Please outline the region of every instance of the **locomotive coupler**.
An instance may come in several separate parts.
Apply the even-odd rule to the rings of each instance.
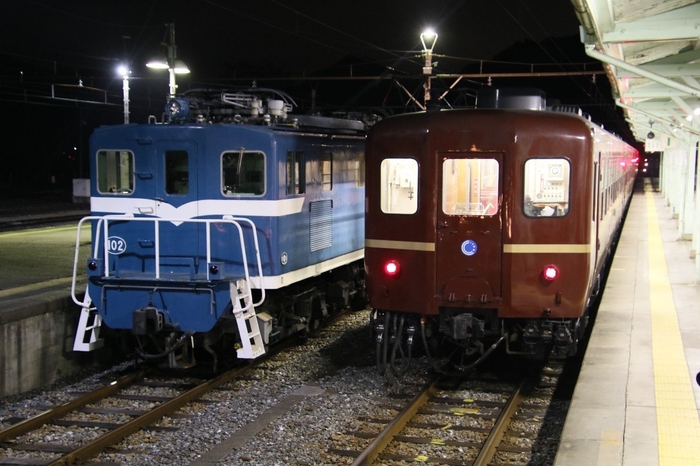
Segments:
[[[455,340],[465,340],[471,338],[476,338],[483,337],[485,333],[484,330],[484,321],[477,319],[472,314],[467,313],[454,316],[449,319],[449,324],[450,336]]]
[[[160,332],[164,326],[164,317],[163,313],[153,306],[147,306],[133,311],[132,319],[133,327],[132,325],[134,335],[148,335]]]

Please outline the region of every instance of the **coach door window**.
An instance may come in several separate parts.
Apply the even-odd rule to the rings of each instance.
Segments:
[[[493,216],[498,210],[499,184],[499,165],[495,159],[471,159],[447,159],[443,161],[442,177],[443,181],[442,202],[443,213],[449,215],[482,216]]]
[[[418,164],[415,159],[405,158],[390,158],[382,161],[380,174],[381,176],[381,185],[380,206],[383,213],[390,214],[412,214],[417,211],[418,203]]]
[[[265,162],[263,153],[255,151],[245,151],[242,149],[237,151],[224,152],[221,159],[222,169],[222,191],[227,196],[246,196],[263,195],[265,187]]]
[[[567,159],[559,158],[540,158],[527,160],[524,167],[524,178],[523,211],[526,216],[533,217],[554,217],[567,215],[569,208],[570,184],[570,165]]]
[[[110,193],[129,194],[133,192],[134,186],[134,174],[133,153],[129,151],[106,150],[102,150],[97,153],[97,185],[99,193]]]

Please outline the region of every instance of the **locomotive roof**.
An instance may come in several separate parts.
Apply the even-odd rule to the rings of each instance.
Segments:
[[[253,88],[219,89],[199,89],[191,90],[170,99],[165,106],[163,122],[167,124],[242,124],[274,127],[283,130],[309,130],[351,134],[365,134],[367,127],[375,121],[373,117],[361,112],[333,112],[330,116],[317,113],[304,115],[290,113],[298,105],[288,94],[274,89],[251,87]]]

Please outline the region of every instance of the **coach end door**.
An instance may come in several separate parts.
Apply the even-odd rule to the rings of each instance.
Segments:
[[[502,224],[502,155],[489,153],[441,153],[439,159],[442,167],[438,168],[439,178],[438,186],[436,252],[437,263],[436,292],[443,300],[458,306],[487,305],[501,295]]]

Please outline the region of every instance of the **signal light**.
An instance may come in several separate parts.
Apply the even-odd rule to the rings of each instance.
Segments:
[[[391,277],[394,277],[398,275],[400,271],[400,267],[399,263],[395,260],[390,260],[384,264],[384,270],[385,274]]]
[[[549,281],[552,281],[558,278],[559,274],[559,272],[558,268],[554,265],[548,265],[543,269],[542,274],[545,279]]]

